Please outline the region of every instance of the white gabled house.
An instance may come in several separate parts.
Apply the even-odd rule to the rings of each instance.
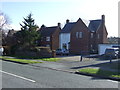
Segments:
[[[69,51],[70,47],[70,39],[71,31],[76,22],[69,22],[69,20],[66,20],[66,23],[64,27],[60,33],[59,38],[60,43],[59,44],[60,49],[68,49]]]
[[[62,30],[60,31],[59,38],[59,48],[62,49],[68,49],[71,54],[81,54],[82,52],[89,53],[97,53],[98,49],[98,44],[102,44],[107,43],[107,34],[108,36],[107,30],[105,24],[105,17],[106,16],[102,15],[101,19],[93,20],[85,20],[80,18],[75,22],[69,22],[69,20],[66,20],[66,23]]]

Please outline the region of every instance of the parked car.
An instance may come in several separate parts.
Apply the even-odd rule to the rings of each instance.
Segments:
[[[56,55],[68,55],[69,54],[69,50],[65,49],[57,49],[56,51]]]
[[[4,48],[0,46],[0,56],[3,55]]]
[[[61,55],[62,53],[62,49],[57,49],[56,51],[56,55]]]
[[[108,48],[105,50],[105,54],[103,54],[107,57],[117,58],[119,51],[119,49],[117,48]]]
[[[69,50],[65,49],[62,49],[62,55],[69,55]]]

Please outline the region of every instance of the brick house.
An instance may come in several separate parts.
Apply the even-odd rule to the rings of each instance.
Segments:
[[[60,48],[63,49],[64,49],[64,48],[69,50],[71,54],[80,54],[82,50],[83,51],[84,51],[88,52],[89,50],[89,30],[86,25],[82,20],[80,17],[77,21],[78,22],[69,22],[69,20],[66,20],[66,24],[65,25],[60,33]]]
[[[71,39],[70,44],[70,53],[75,54],[80,54],[84,52],[84,53],[88,53],[89,51],[89,34],[90,32],[88,28],[81,18],[80,17],[74,26],[71,31],[71,34],[70,41]]]
[[[41,35],[41,39],[39,43],[40,46],[50,47],[51,50],[55,50],[59,48],[59,33],[61,29],[60,27],[60,23],[58,23],[58,26],[48,27],[47,27],[43,25],[41,27],[39,31],[38,31]]]
[[[94,20],[86,21],[80,18],[76,21],[78,22],[69,22],[69,20],[66,20],[66,24],[65,25],[61,31],[60,34],[60,47],[61,49],[66,48],[64,49],[69,49],[70,53],[73,54],[80,54],[81,52],[85,52],[87,53],[93,51],[98,51],[98,44],[108,43],[107,42],[107,35],[108,35],[105,25],[105,17],[106,16],[102,15],[102,19],[96,20]]]
[[[88,27],[90,31],[90,50],[92,50],[96,52],[98,51],[98,44],[101,44],[108,43],[107,37],[108,33],[105,25],[105,17],[106,16],[102,15],[101,19],[97,20],[90,20],[90,23]]]

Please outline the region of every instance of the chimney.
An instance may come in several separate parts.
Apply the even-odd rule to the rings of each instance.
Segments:
[[[102,15],[102,20],[105,24],[105,15]]]
[[[44,23],[41,27],[41,28],[45,28],[45,27]]]
[[[67,18],[66,23],[66,24],[70,22],[69,21]]]
[[[58,23],[58,27],[62,28],[61,27],[61,23]]]

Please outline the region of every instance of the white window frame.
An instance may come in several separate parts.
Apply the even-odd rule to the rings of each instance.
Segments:
[[[100,37],[100,34],[97,35],[99,40]]]
[[[46,37],[46,41],[50,41],[50,37]]]
[[[83,32],[79,32],[79,38],[83,38]]]
[[[91,33],[91,37],[92,39],[94,34],[92,33]]]
[[[76,32],[76,38],[79,38],[79,32]]]
[[[93,45],[91,43],[91,48],[93,48]]]

